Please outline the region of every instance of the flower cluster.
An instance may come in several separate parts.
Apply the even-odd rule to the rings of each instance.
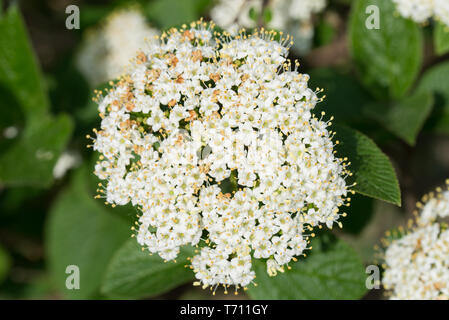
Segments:
[[[91,85],[95,86],[115,78],[121,75],[125,72],[125,67],[129,65],[131,59],[135,57],[136,52],[148,46],[148,42],[154,39],[159,33],[157,30],[150,28],[147,24],[143,15],[135,8],[117,10],[107,17],[102,26],[88,31],[82,47],[76,58],[76,63],[79,68]]]
[[[449,299],[449,231],[446,224],[441,221],[449,216],[449,191],[442,193],[428,195],[424,197],[425,205],[419,203],[417,207],[421,209],[414,228],[401,237],[392,241],[385,253],[385,271],[382,281],[385,288],[391,292],[391,299],[411,300],[422,299]]]
[[[424,23],[428,21],[432,17],[446,25],[449,26],[449,2],[446,0],[392,0],[396,5],[399,12],[404,18],[409,18],[418,23]]]
[[[258,24],[257,17],[263,16],[262,11],[270,12],[270,17],[269,21],[265,21],[267,27],[279,30],[285,31],[295,38],[295,45],[292,47],[300,53],[304,53],[310,49],[311,44],[314,33],[312,18],[313,14],[323,11],[326,6],[326,0],[273,0],[268,2],[264,9],[264,0],[221,0],[211,11],[211,16],[218,25],[232,33],[236,33],[241,28],[255,28]]]
[[[341,226],[339,219],[344,214],[339,207],[349,204],[349,188],[344,179],[350,173],[344,160],[335,156],[333,134],[328,128],[331,123],[313,116],[313,109],[319,100],[316,92],[308,88],[309,75],[297,73],[298,63],[287,60],[289,40],[272,31],[259,30],[251,34],[241,33],[235,37],[213,31],[213,24],[198,21],[179,29],[172,29],[160,37],[160,42],[139,53],[131,73],[121,78],[105,96],[99,95],[99,111],[102,118],[101,130],[95,130],[94,147],[101,155],[94,173],[107,182],[100,191],[108,203],[115,205],[131,203],[141,211],[136,230],[137,241],[152,253],[157,253],[165,260],[175,260],[182,245],[198,245],[197,254],[191,258],[191,266],[203,287],[219,285],[245,287],[255,278],[251,258],[265,259],[269,275],[274,275],[307,249],[312,227],[323,224],[330,228],[336,223]]]

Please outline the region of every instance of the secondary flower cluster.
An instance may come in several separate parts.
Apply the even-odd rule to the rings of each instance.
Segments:
[[[289,40],[271,31],[260,30],[252,34],[241,33],[234,37],[212,31],[214,25],[199,21],[179,29],[172,29],[160,37],[160,42],[137,54],[132,72],[119,80],[105,96],[99,96],[99,111],[102,118],[100,131],[95,130],[94,149],[101,153],[94,173],[107,182],[100,191],[109,204],[124,205],[130,202],[141,210],[136,232],[138,242],[152,253],[157,253],[165,260],[175,260],[182,245],[198,245],[197,254],[191,258],[191,266],[203,287],[219,285],[245,287],[256,277],[251,264],[252,258],[267,260],[267,273],[274,275],[306,250],[312,227],[323,224],[330,228],[345,214],[338,209],[343,205],[348,205],[347,164],[335,155],[332,131],[327,130],[330,123],[315,117],[312,112],[319,98],[307,85],[310,76],[297,72],[298,62],[294,65],[287,59]]]
[[[432,17],[440,21],[447,26],[449,26],[449,1],[445,0],[392,0],[396,5],[399,12],[404,18],[409,18],[418,23],[424,23],[428,21]]]
[[[82,47],[77,56],[77,66],[92,86],[98,85],[124,74],[124,68],[130,64],[130,60],[134,58],[136,52],[148,46],[148,42],[154,39],[159,33],[157,30],[149,27],[145,20],[145,18],[137,8],[132,7],[127,9],[122,9],[115,11],[106,18],[102,25],[98,28],[88,30],[87,34]]]
[[[310,48],[314,32],[314,28],[312,20],[312,15],[323,11],[326,6],[326,0],[276,0],[268,1],[264,8],[264,0],[220,0],[217,4],[211,11],[211,16],[218,25],[232,33],[236,33],[241,28],[253,28],[257,27],[259,17],[265,17],[270,16],[269,21],[265,21],[267,27],[287,32],[295,38],[294,49],[301,53],[307,52]],[[270,12],[269,14],[264,13],[261,11]]]
[[[441,221],[449,216],[449,191],[435,195],[433,194],[424,197],[425,205],[418,203],[420,214],[417,218],[416,226],[400,238],[392,241],[385,253],[385,271],[382,281],[385,288],[391,291],[391,299],[411,300],[422,299],[449,299],[449,231],[446,224]]]

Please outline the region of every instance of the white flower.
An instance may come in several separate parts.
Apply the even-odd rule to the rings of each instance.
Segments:
[[[290,15],[293,19],[304,21],[311,19],[313,13],[318,13],[325,9],[326,4],[326,0],[292,0],[288,11]],[[278,0],[279,2],[283,0]]]
[[[294,40],[294,44],[293,48],[302,54],[307,52],[311,46],[314,33],[312,19],[313,15],[323,11],[326,6],[326,0],[272,0],[267,2],[265,9],[271,11],[271,19],[266,25],[266,27],[278,30],[284,31],[293,36]],[[233,34],[237,34],[240,28],[254,28],[258,25],[254,18],[260,16],[263,9],[263,0],[221,0],[211,9],[211,17],[218,25]]]
[[[442,23],[449,27],[449,1],[445,0],[392,0],[396,5],[397,9],[401,16],[408,18],[418,23],[425,23],[431,18],[438,20]]]
[[[137,51],[143,49],[148,46],[147,40],[153,40],[158,33],[155,29],[150,28],[147,24],[143,15],[137,9],[124,9],[111,13],[99,28],[88,30],[82,47],[76,58],[76,63],[78,67],[88,80],[93,87],[109,80],[112,80],[121,75],[125,72],[125,67],[129,65],[131,59],[135,57]]]
[[[276,276],[278,271],[283,272],[284,272],[284,269],[280,266],[279,265],[275,260],[271,258],[267,262],[267,273],[271,276]]]
[[[400,15],[406,18],[409,18],[418,23],[423,23],[433,16],[434,12],[434,0],[392,0],[396,5]]]
[[[445,0],[434,0],[435,10],[434,8],[435,14],[435,18],[440,21],[448,27],[449,27],[449,1]]]
[[[385,288],[391,292],[391,299],[409,300],[424,299],[449,299],[449,231],[445,225],[438,221],[449,216],[449,190],[442,194],[438,193],[436,197],[430,196],[424,196],[425,200],[429,199],[425,205],[418,204],[418,208],[422,208],[417,220],[417,226],[398,239],[392,241],[385,253],[385,270],[382,281]]]
[[[237,33],[239,28],[243,27],[248,28],[252,28],[256,27],[256,22],[250,18],[250,10],[255,10],[255,12],[260,12],[262,7],[262,0],[220,0],[217,5],[212,8],[210,13],[213,20],[220,26],[226,29],[232,33]]]
[[[438,196],[430,198],[423,207],[421,211],[420,218],[421,223],[428,223],[433,221],[439,218],[445,218],[449,217],[449,191],[444,191],[446,192],[438,193]]]
[[[297,62],[293,68],[287,58],[288,50],[282,43],[288,42],[281,36],[280,42],[273,40],[276,33],[263,31],[235,36],[213,34],[210,25],[200,21],[180,30],[174,29],[162,35],[160,42],[139,53],[133,69],[112,88],[105,97],[99,97],[99,109],[102,119],[101,130],[97,131],[93,146],[101,155],[94,172],[106,182],[101,192],[108,203],[122,205],[130,202],[141,211],[137,229],[137,242],[167,260],[175,259],[181,246],[200,245],[199,253],[192,258],[192,268],[202,286],[246,287],[256,277],[251,264],[251,258],[268,259],[268,272],[272,274],[300,256],[307,247],[309,234],[305,231],[322,224],[332,227],[343,213],[338,208],[346,204],[349,188],[344,179],[349,173],[343,160],[335,156],[329,124],[313,116],[313,109],[319,101],[315,92],[307,87],[309,76],[297,72]]]

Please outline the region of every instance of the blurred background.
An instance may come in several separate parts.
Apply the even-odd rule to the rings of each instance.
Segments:
[[[367,106],[392,103],[374,94],[362,83],[349,49],[348,26],[352,0],[327,1],[325,6],[309,10],[307,15],[288,16],[287,11],[270,7],[270,1],[241,1],[242,7],[236,6],[236,1],[189,0],[93,1],[58,0],[4,1],[0,3],[0,58],[7,56],[8,50],[15,52],[13,60],[0,60],[0,245],[0,299],[76,299],[108,298],[100,291],[101,279],[113,254],[131,235],[131,228],[137,212],[133,207],[111,208],[93,198],[98,181],[92,173],[95,159],[86,137],[99,123],[93,91],[102,87],[121,72],[113,69],[127,63],[145,36],[150,40],[162,30],[204,17],[207,21],[212,18],[223,28],[231,31],[237,25],[249,28],[260,26],[282,30],[293,35],[296,40],[290,57],[301,62],[300,72],[311,74],[311,87],[324,88],[327,99],[317,107],[336,117],[336,122],[350,125],[371,137],[392,160],[401,186],[402,207],[356,195],[342,229],[335,231],[357,251],[367,266],[375,261],[374,247],[387,230],[403,225],[410,218],[416,203],[423,194],[443,185],[449,174],[449,122],[436,124],[440,118],[437,107],[424,118],[421,133],[415,137],[402,139],[392,131],[390,125],[379,119],[380,111],[375,114],[366,111]],[[432,35],[434,25],[423,26],[423,58],[418,77],[434,66],[448,60],[448,54],[435,54]],[[189,283],[151,294],[151,298],[196,299],[224,298],[220,294],[214,297]],[[59,272],[62,266],[68,265],[73,259],[87,271],[83,291],[64,290],[66,274]],[[77,5],[80,11],[79,29],[67,29],[66,20],[69,15],[65,9],[70,5]],[[371,290],[364,298],[383,298],[381,290]],[[15,15],[5,9],[18,6]],[[239,298],[248,298],[244,293]]]

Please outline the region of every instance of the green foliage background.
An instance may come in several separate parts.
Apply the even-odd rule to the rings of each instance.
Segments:
[[[184,266],[195,248],[185,248],[175,262],[165,263],[157,256],[142,252],[134,239],[130,238],[137,211],[133,207],[112,208],[93,198],[98,181],[93,175],[93,154],[85,148],[85,136],[98,122],[95,103],[91,101],[93,90],[74,65],[74,56],[80,45],[84,30],[99,23],[108,13],[129,3],[125,1],[79,1],[81,12],[81,30],[65,30],[65,7],[52,1],[0,3],[0,298],[101,299],[174,298],[209,299],[214,297],[208,292],[192,286],[193,273]],[[334,117],[338,154],[350,158],[353,176],[348,178],[356,191],[341,230],[323,231],[313,240],[310,254],[291,265],[292,269],[274,278],[268,277],[263,263],[255,262],[258,286],[249,288],[243,297],[258,299],[340,299],[379,298],[380,294],[365,288],[365,266],[374,262],[372,248],[384,231],[405,221],[413,211],[414,203],[423,193],[442,183],[449,175],[449,161],[443,152],[449,153],[449,30],[437,22],[424,28],[398,16],[390,0],[331,0],[328,11],[339,17],[340,25],[331,23],[328,14],[318,15],[313,51],[302,60],[301,72],[311,74],[311,87],[323,87],[327,97],[315,110]],[[161,30],[207,16],[213,0],[140,0],[139,4],[149,23]],[[58,158],[66,148],[79,151],[82,164],[60,180],[53,179],[53,169]],[[344,60],[335,64],[332,58],[317,64],[314,58],[337,44],[343,44],[347,48]],[[81,289],[69,290],[65,287],[67,265],[78,265],[81,271]],[[365,8],[370,5],[378,5],[381,16],[381,29],[367,30]],[[12,126],[18,129],[18,135],[7,139],[2,132]]]

